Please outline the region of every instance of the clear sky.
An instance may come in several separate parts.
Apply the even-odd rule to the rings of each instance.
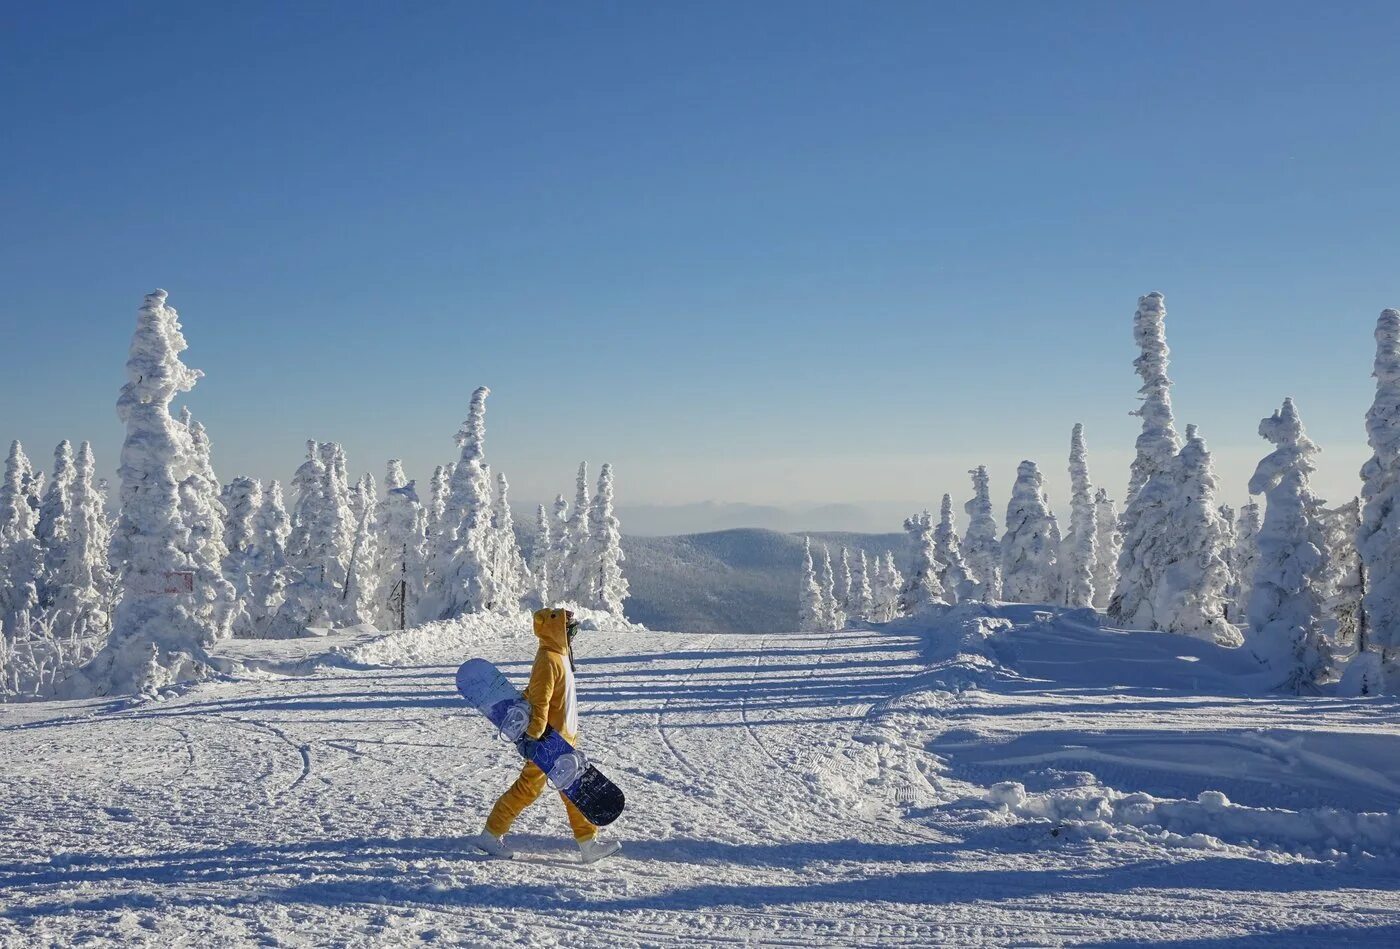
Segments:
[[[527,501],[570,488],[578,459],[614,462],[624,502],[934,502],[944,490],[964,498],[970,464],[988,462],[1000,506],[1020,457],[1042,461],[1054,500],[1064,504],[1069,427],[1085,422],[1096,479],[1121,494],[1136,430],[1131,317],[1140,293],[1165,292],[1179,422],[1200,424],[1232,502],[1266,447],[1254,429],[1289,394],[1324,451],[1318,489],[1338,501],[1358,488],[1376,313],[1400,302],[1400,3],[1182,3],[6,3],[0,16],[0,437],[20,436],[43,463],[59,437],[93,439],[103,468],[114,469],[121,433],[113,408],[136,307],[147,289],[167,287],[205,380],[187,401],[212,432],[220,475],[290,476],[307,437],[344,441],[356,471],[399,455],[418,479],[447,459],[473,387],[490,384],[488,456]]]

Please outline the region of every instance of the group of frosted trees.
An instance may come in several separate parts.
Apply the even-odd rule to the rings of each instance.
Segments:
[[[280,482],[239,477],[221,485],[214,471],[209,434],[186,408],[172,415],[171,404],[203,376],[180,360],[186,345],[177,313],[160,290],[146,296],[138,316],[117,410],[127,429],[120,462],[120,515],[113,524],[104,509],[105,484],[95,479],[91,448],[59,444],[51,476],[35,471],[18,442],[11,447],[0,496],[0,680],[17,669],[17,644],[83,642],[85,651],[55,658],[46,684],[63,694],[120,693],[153,689],[209,671],[208,646],[226,637],[303,636],[308,628],[374,623],[385,629],[488,611],[511,613],[535,604],[570,604],[621,616],[627,593],[611,466],[605,464],[593,489],[581,464],[575,506],[559,498],[551,515],[542,507],[530,563],[518,545],[506,478],[484,461],[486,387],[476,389],[458,439],[458,459],[435,470],[426,504],[398,460],[388,461],[383,495],[369,473],[352,482],[340,444],[311,441],[285,496]],[[0,681],[0,691],[17,691],[17,681]]]
[[[1140,298],[1134,321],[1142,425],[1122,514],[1105,490],[1092,485],[1083,426],[1073,426],[1068,465],[1071,490],[1069,531],[1063,537],[1036,463],[1024,460],[1018,468],[999,538],[985,468],[973,469],[966,536],[958,538],[947,494],[937,521],[926,511],[904,522],[910,539],[909,572],[888,610],[854,613],[832,594],[831,570],[817,571],[807,555],[800,597],[803,628],[829,629],[853,620],[880,621],[970,600],[1024,602],[1100,609],[1121,626],[1179,632],[1251,650],[1282,690],[1309,692],[1341,676],[1355,693],[1400,692],[1400,311],[1385,310],[1376,326],[1376,400],[1366,419],[1373,456],[1363,469],[1361,498],[1331,508],[1310,487],[1317,447],[1308,439],[1291,398],[1260,422],[1259,434],[1271,447],[1247,485],[1253,500],[1237,513],[1218,499],[1219,486],[1206,442],[1194,424],[1178,434],[1172,410],[1163,296],[1156,292]]]
[[[849,622],[887,622],[900,615],[899,600],[904,581],[896,566],[893,553],[888,551],[872,560],[863,549],[852,552],[846,547],[841,548],[839,559],[834,567],[829,548],[823,547],[821,561],[814,561],[810,538],[805,538],[803,569],[799,603],[801,628],[807,630],[839,630]]]

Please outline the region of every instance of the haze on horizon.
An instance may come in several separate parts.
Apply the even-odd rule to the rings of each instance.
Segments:
[[[1399,79],[1386,68],[1400,7],[1366,2],[1329,10],[1302,3],[952,7],[931,4],[537,7],[240,4],[234,7],[77,3],[12,9],[0,45],[7,134],[0,198],[11,232],[0,253],[0,417],[43,469],[58,439],[91,439],[104,472],[114,473],[122,431],[113,408],[137,305],[154,286],[168,288],[204,380],[187,402],[211,432],[219,476],[291,477],[307,437],[344,442],[356,473],[398,456],[419,482],[454,453],[453,439],[475,385],[491,385],[487,451],[522,505],[571,491],[578,460],[616,465],[622,511],[712,503],[716,525],[739,503],[801,512],[823,505],[857,505],[867,530],[898,530],[899,511],[968,497],[967,468],[987,463],[1000,509],[1020,458],[1038,460],[1063,517],[1070,426],[1085,423],[1094,478],[1121,499],[1137,429],[1131,316],[1141,293],[1165,292],[1177,424],[1198,423],[1213,452],[1224,499],[1237,504],[1264,444],[1256,425],[1291,394],[1322,454],[1316,489],[1336,502],[1359,490],[1376,313],[1400,302]]]

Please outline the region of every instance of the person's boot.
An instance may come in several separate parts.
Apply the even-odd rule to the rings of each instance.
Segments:
[[[483,829],[481,833],[470,839],[469,843],[478,849],[494,857],[505,859],[510,859],[514,857],[514,852],[504,843],[503,838],[492,834],[489,830]]]
[[[621,848],[621,843],[615,840],[607,840],[596,838],[576,841],[580,851],[581,863],[590,864],[617,853]]]

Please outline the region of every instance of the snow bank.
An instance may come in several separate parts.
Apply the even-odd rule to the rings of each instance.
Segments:
[[[301,675],[320,668],[342,668],[397,667],[457,663],[474,654],[483,643],[506,639],[523,638],[532,634],[532,614],[524,611],[515,614],[477,613],[400,630],[380,631],[369,624],[327,631],[324,636],[285,640],[229,640],[217,647],[220,669],[233,673],[250,670],[282,674]],[[571,607],[580,621],[581,635],[589,631],[632,632],[645,631],[645,627],[598,611]]]
[[[1324,807],[1297,811],[1235,805],[1220,791],[1203,791],[1195,800],[1163,799],[1144,793],[1125,793],[1101,786],[1075,787],[1030,794],[1019,782],[1001,782],[986,790],[985,799],[1002,813],[1023,819],[1047,821],[1095,839],[1129,836],[1152,839],[1157,842],[1202,849],[1223,849],[1232,844],[1265,850],[1278,850],[1323,858],[1347,855],[1400,855],[1400,813],[1360,813]]]

